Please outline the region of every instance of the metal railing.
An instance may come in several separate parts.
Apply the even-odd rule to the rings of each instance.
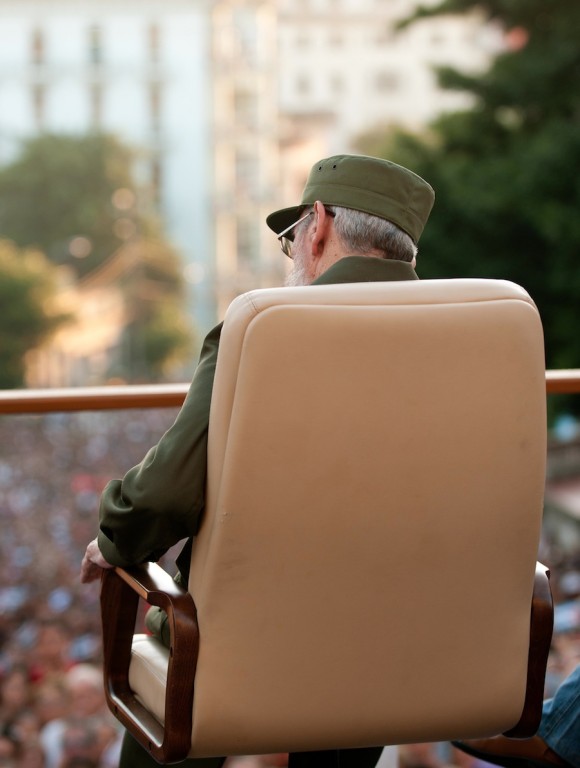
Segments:
[[[132,409],[181,407],[190,385],[185,384],[112,386],[53,389],[25,389],[0,391],[0,414],[48,413],[52,412]],[[550,370],[546,372],[546,394],[580,394],[580,368],[569,370]]]

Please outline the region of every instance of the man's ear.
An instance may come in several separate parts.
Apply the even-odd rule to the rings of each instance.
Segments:
[[[328,214],[322,202],[317,200],[314,204],[314,213],[315,225],[310,246],[313,258],[320,258],[324,251],[324,247],[327,239],[329,222],[331,218]]]

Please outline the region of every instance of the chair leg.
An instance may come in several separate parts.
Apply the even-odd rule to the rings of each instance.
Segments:
[[[322,751],[293,753],[289,754],[288,768],[339,768],[339,750]]]

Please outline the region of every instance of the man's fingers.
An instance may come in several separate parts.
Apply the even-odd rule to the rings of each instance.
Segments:
[[[93,539],[87,547],[81,566],[81,570],[80,577],[81,583],[90,583],[100,578],[103,569],[114,567],[106,561],[99,549],[97,539]]]
[[[80,577],[81,583],[90,583],[96,580],[100,577],[102,570],[100,567],[90,561],[85,557],[83,560],[81,567],[81,572]]]

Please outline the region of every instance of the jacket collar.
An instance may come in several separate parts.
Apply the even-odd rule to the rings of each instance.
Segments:
[[[419,280],[418,276],[410,263],[396,260],[362,256],[349,256],[341,259],[334,264],[311,284],[320,285],[342,283]]]

